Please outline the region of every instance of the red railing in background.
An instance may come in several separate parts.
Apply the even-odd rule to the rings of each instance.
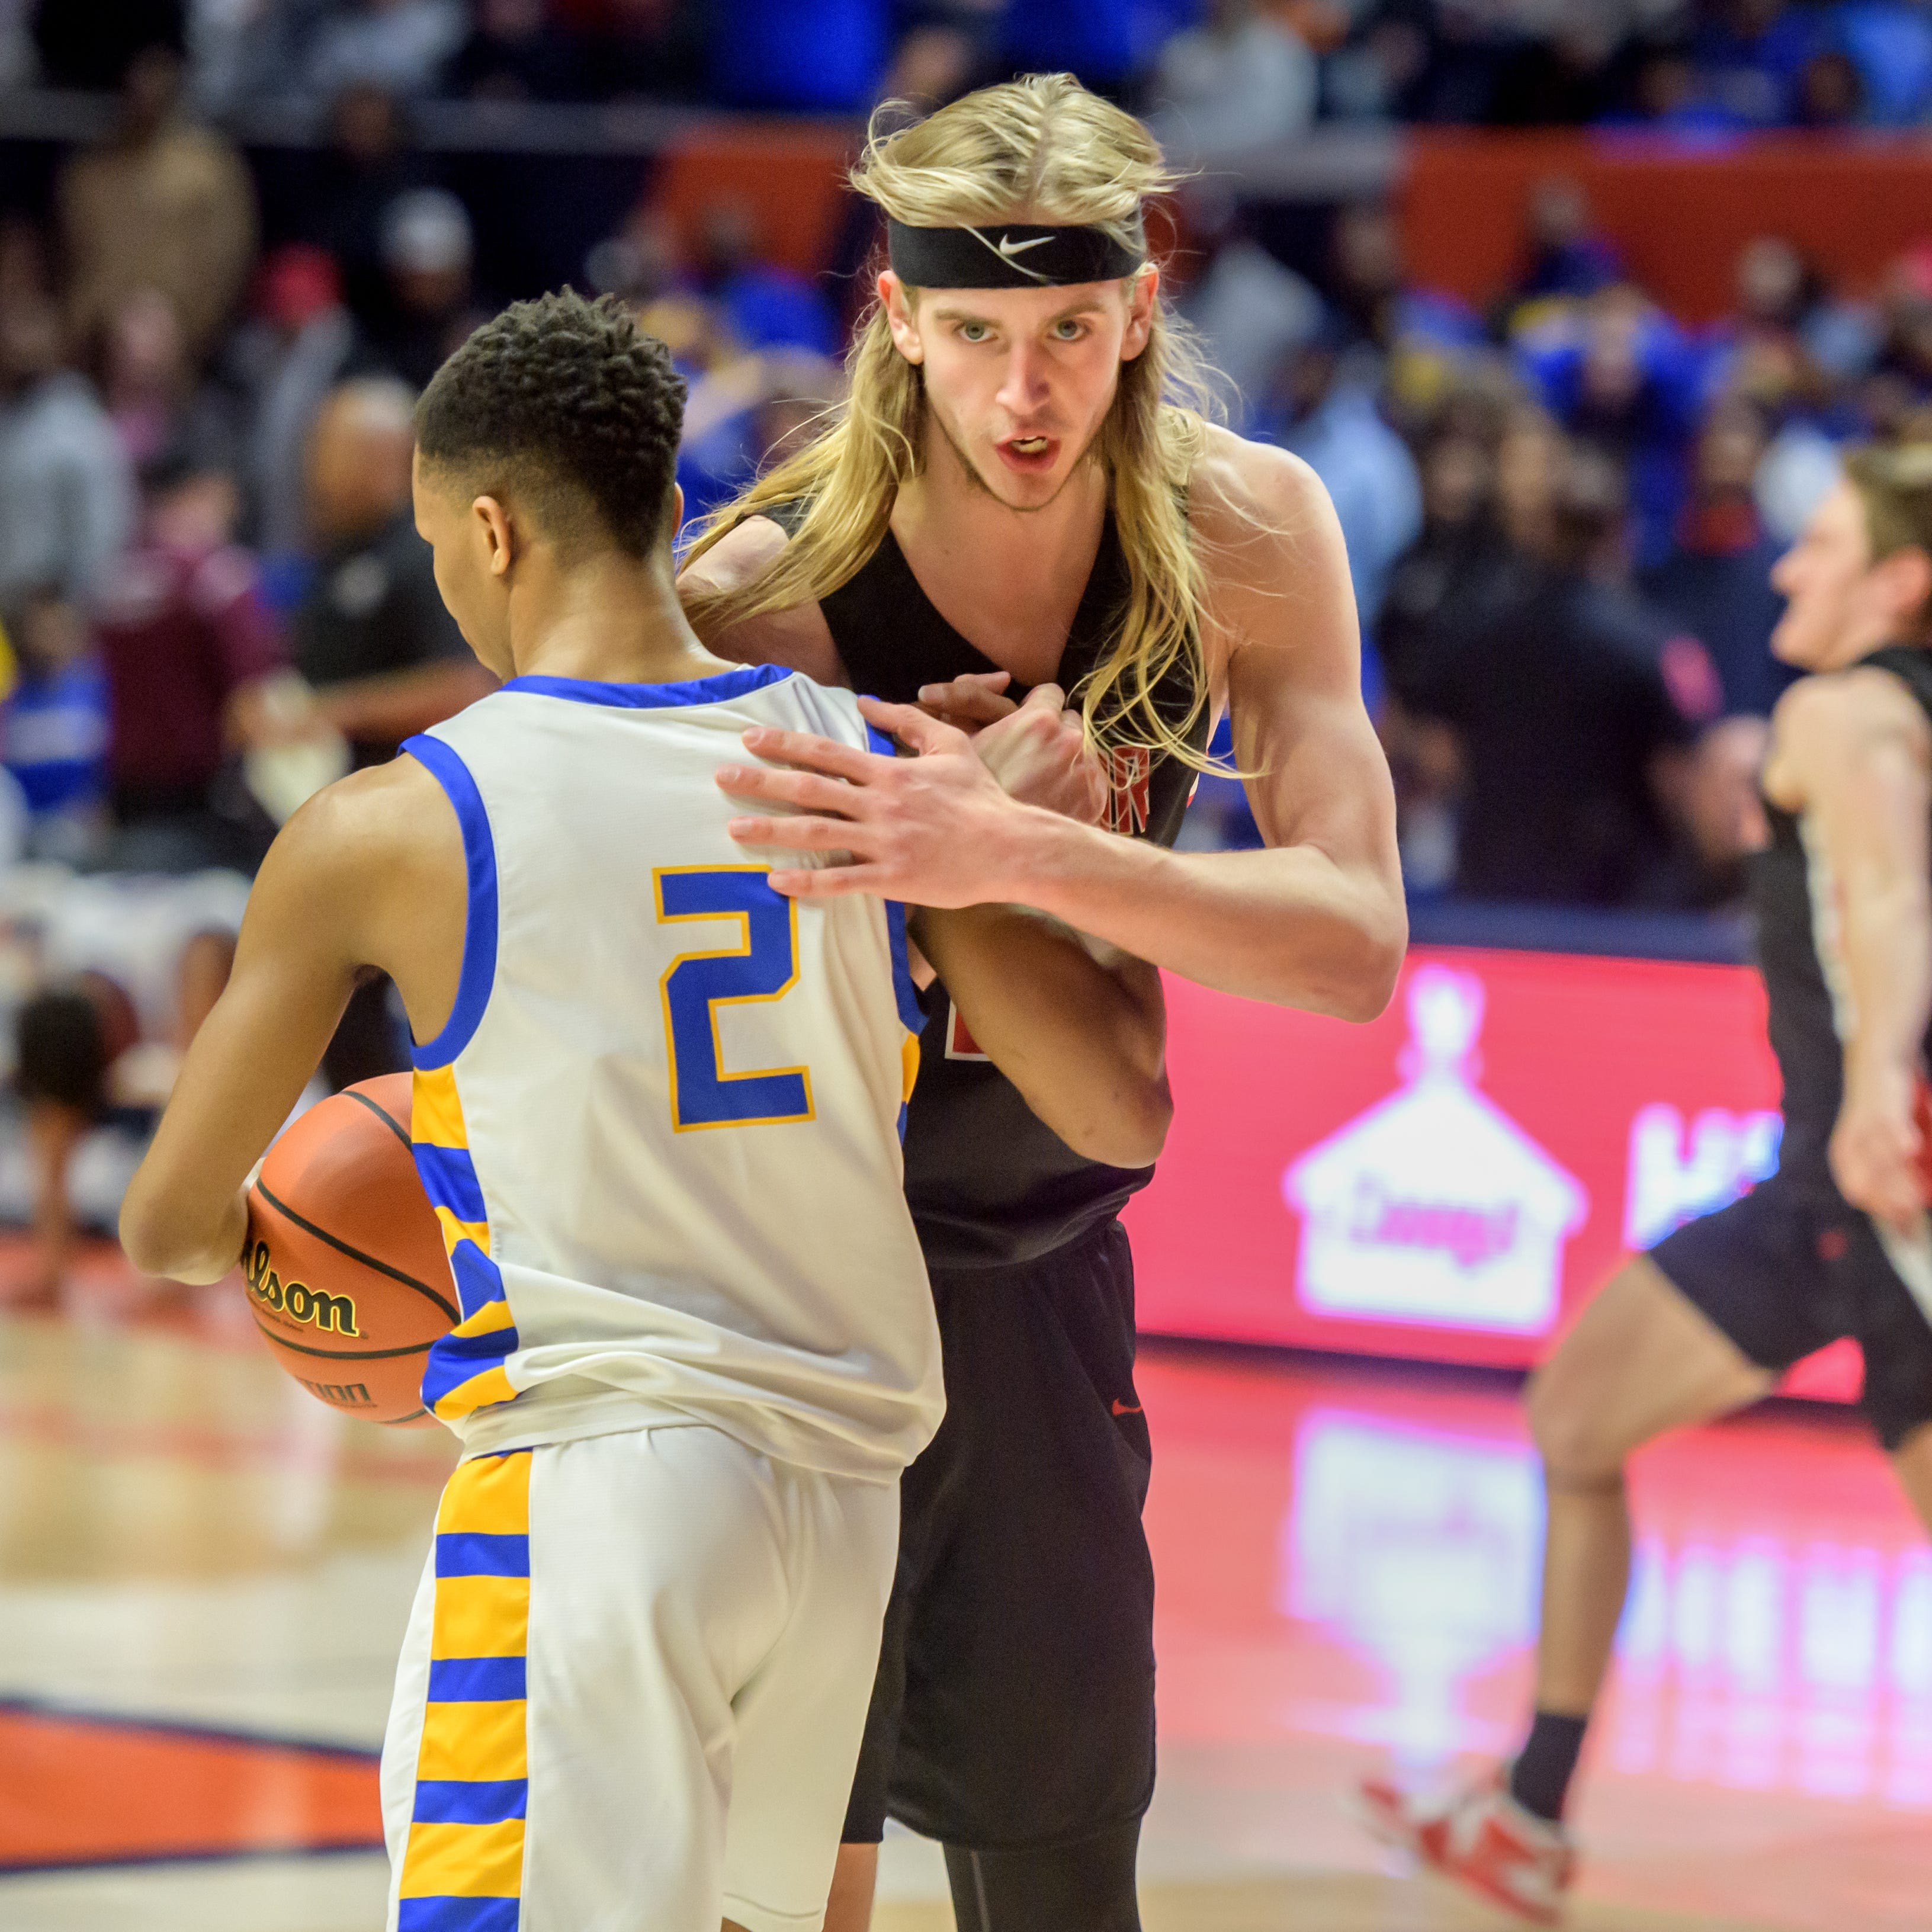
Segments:
[[[769,259],[800,274],[817,274],[832,260],[843,214],[845,176],[859,149],[856,135],[841,125],[820,122],[774,121],[768,122],[727,122],[686,135],[670,146],[662,158],[653,184],[653,198],[670,218],[687,251],[692,250],[705,209],[722,200],[740,201],[757,214],[760,245]]]
[[[1693,1215],[1736,1198],[1775,1165],[1779,1083],[1765,1040],[1762,986],[1749,969],[1513,952],[1416,948],[1388,1013],[1360,1028],[1240,1000],[1169,979],[1169,1061],[1178,1114],[1156,1182],[1130,1208],[1143,1332],[1516,1367],[1539,1360],[1562,1324],[1626,1256]],[[1858,1363],[1848,1345],[1800,1366],[1793,1391],[1844,1397],[1856,1393]]]
[[[1586,188],[1598,227],[1618,246],[1634,278],[1669,311],[1694,324],[1716,320],[1735,308],[1735,265],[1742,246],[1758,236],[1778,235],[1799,246],[1830,279],[1858,293],[1868,289],[1886,263],[1914,244],[1932,240],[1932,143],[1918,136],[1838,139],[1788,134],[1702,145],[1640,134],[1415,130],[1406,136],[1398,199],[1412,275],[1418,284],[1484,304],[1504,290],[1521,264],[1526,209],[1534,184],[1548,176],[1570,176]]]
[[[1417,129],[1393,135],[1396,193],[1412,279],[1483,305],[1505,290],[1521,264],[1526,211],[1535,183],[1551,175],[1574,177],[1587,189],[1598,227],[1618,245],[1633,274],[1666,308],[1692,324],[1712,321],[1732,310],[1736,256],[1754,237],[1772,233],[1790,238],[1848,292],[1864,292],[1900,251],[1932,238],[1932,141],[1913,135],[1841,137],[1784,134],[1700,142],[1642,133]],[[705,207],[725,195],[757,210],[763,243],[783,265],[808,274],[824,268],[835,250],[844,178],[860,139],[856,127],[830,122],[720,120],[671,139],[663,149],[652,192],[689,239]],[[1282,165],[1261,171],[1251,190],[1263,199],[1279,190]],[[1322,152],[1319,140],[1272,158],[1282,164]],[[1292,198],[1322,198],[1305,182]]]

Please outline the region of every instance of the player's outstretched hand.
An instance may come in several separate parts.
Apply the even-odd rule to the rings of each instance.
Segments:
[[[758,727],[742,734],[746,749],[766,764],[722,768],[716,782],[734,798],[785,807],[787,816],[741,816],[730,822],[730,836],[740,844],[760,848],[849,855],[845,863],[771,872],[773,889],[801,899],[865,892],[943,910],[1005,899],[1022,867],[1026,823],[1039,814],[1007,796],[964,734],[914,707],[860,699],[862,711],[874,728],[895,736],[916,755],[896,759],[812,735]]]
[[[1922,1226],[1926,1210],[1920,1130],[1914,1118],[1914,1084],[1909,1076],[1850,1082],[1831,1140],[1828,1156],[1832,1175],[1848,1202],[1904,1233],[1912,1234]]]

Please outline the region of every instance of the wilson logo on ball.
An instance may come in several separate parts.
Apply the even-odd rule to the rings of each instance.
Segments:
[[[285,1284],[270,1264],[268,1244],[257,1240],[249,1252],[244,1268],[244,1278],[250,1295],[258,1303],[299,1323],[311,1324],[320,1332],[332,1332],[351,1337],[359,1336],[354,1299],[348,1295],[328,1294],[297,1281]]]
[[[298,1377],[297,1381],[322,1400],[339,1406],[371,1406],[372,1400],[365,1384],[326,1384]]]

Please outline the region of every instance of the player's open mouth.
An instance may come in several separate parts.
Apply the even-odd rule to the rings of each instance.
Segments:
[[[1002,440],[997,446],[1003,461],[1011,469],[1023,471],[1050,470],[1058,455],[1058,440],[1042,434]]]

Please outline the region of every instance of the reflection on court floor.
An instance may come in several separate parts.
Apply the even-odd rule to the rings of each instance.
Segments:
[[[62,1318],[0,1318],[0,1924],[12,1931],[375,1932],[383,1895],[373,1782],[394,1654],[452,1447],[438,1432],[380,1432],[323,1411],[266,1360],[236,1295],[208,1291],[155,1310],[104,1256]],[[1384,1868],[1337,1802],[1352,1777],[1392,1756],[1422,1773],[1510,1747],[1524,1706],[1540,1535],[1540,1488],[1508,1387],[1430,1375],[1167,1352],[1144,1360],[1141,1384],[1157,1443],[1150,1521],[1158,1570],[1162,1776],[1143,1861],[1150,1928],[1480,1928],[1498,1922],[1483,1908]],[[1932,1558],[1854,1420],[1784,1410],[1659,1447],[1632,1474],[1641,1534],[1616,1689],[1595,1731],[1576,1821],[1590,1855],[1576,1922],[1587,1929],[1922,1928],[1932,1870]],[[948,1922],[933,1848],[898,1837],[888,1844],[879,1932],[920,1932]]]

